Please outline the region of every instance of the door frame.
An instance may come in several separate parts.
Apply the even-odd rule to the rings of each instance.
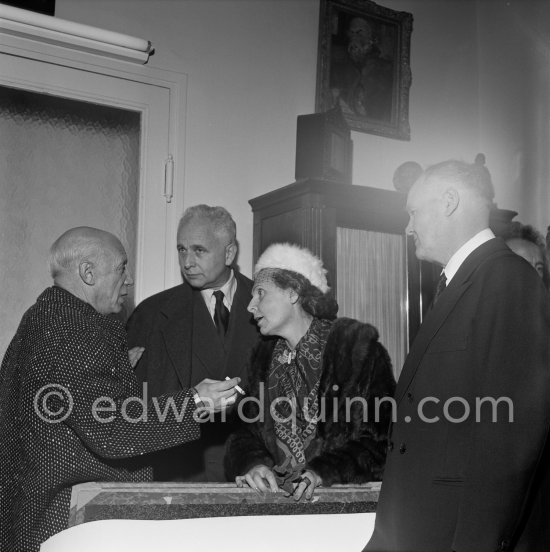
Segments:
[[[164,249],[164,289],[181,283],[181,276],[176,253],[176,239],[177,225],[184,208],[184,176],[187,75],[175,72],[108,58],[100,55],[79,51],[66,47],[44,43],[21,37],[8,35],[0,33],[0,53],[92,73],[160,87],[167,89],[169,94],[169,104],[168,153],[173,158],[173,185],[171,202],[167,202],[166,216],[164,223],[165,242]],[[141,274],[145,259],[143,259],[144,209],[143,202],[139,204],[138,229],[136,259],[136,279],[135,300],[137,304],[156,290],[143,290]],[[16,75],[2,75],[0,77],[0,83],[6,85],[12,84],[19,88],[40,92],[39,86],[25,81]],[[61,95],[66,91],[66,97],[72,97],[70,88],[60,83],[58,87]],[[117,97],[112,97],[114,107],[122,107],[117,102]],[[142,112],[146,111],[145,105]]]

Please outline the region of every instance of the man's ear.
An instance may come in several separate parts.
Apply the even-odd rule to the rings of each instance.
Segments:
[[[231,266],[236,256],[237,252],[237,246],[235,243],[231,243],[226,246],[225,253],[225,262],[226,266]]]
[[[457,190],[451,187],[452,188],[447,188],[443,194],[443,199],[445,203],[445,208],[444,212],[446,216],[450,216],[457,208],[460,203],[460,196]]]
[[[91,286],[95,284],[94,265],[90,261],[84,260],[79,265],[79,275],[82,281],[87,285]]]

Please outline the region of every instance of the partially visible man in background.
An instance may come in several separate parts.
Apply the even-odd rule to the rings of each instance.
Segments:
[[[129,345],[144,347],[145,351],[137,365],[136,374],[139,380],[147,383],[150,396],[157,396],[187,388],[206,378],[222,380],[226,377],[245,377],[249,354],[258,337],[256,325],[247,309],[251,296],[252,282],[232,267],[237,254],[236,225],[230,214],[222,207],[198,205],[187,209],[179,223],[177,234],[179,262],[184,283],[148,298],[137,307],[127,323]],[[155,460],[155,481],[225,481],[223,462],[225,442],[234,428],[234,422],[229,415],[226,420],[210,420],[201,427],[201,440],[159,453]]]
[[[548,263],[545,240],[542,234],[530,225],[525,225],[517,221],[512,222],[507,232],[502,236],[509,248],[532,265],[539,274],[547,287],[550,285],[548,269]]]
[[[119,240],[111,234],[94,228],[80,227],[69,230],[57,239],[51,248],[50,263],[54,286],[46,289],[24,316],[4,358],[0,372],[0,551],[35,552],[44,540],[67,527],[71,489],[74,484],[92,481],[147,481],[153,477],[147,453],[196,439],[200,436],[200,426],[195,414],[194,394],[208,405],[211,412],[219,411],[235,402],[236,394],[233,388],[239,379],[215,383],[199,382],[193,392],[187,389],[149,403],[144,402],[129,360],[124,326],[111,315],[120,311],[132,280],[126,269],[126,254]]]

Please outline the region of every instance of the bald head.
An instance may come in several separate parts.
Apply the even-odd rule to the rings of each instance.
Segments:
[[[132,285],[133,281],[126,271],[127,257],[124,248],[116,236],[108,232],[90,227],[77,227],[69,230],[60,236],[53,244],[50,249],[50,271],[56,285],[65,289],[91,305],[100,313],[107,314],[120,311],[127,291],[127,286]]]
[[[407,233],[413,237],[416,247],[416,254],[419,259],[435,262],[444,266],[455,252],[465,243],[479,232],[489,226],[489,218],[494,196],[493,188],[489,172],[483,166],[451,160],[430,167],[424,171],[409,191],[406,207],[410,217]]]
[[[78,268],[82,260],[98,260],[106,254],[117,251],[124,250],[119,240],[111,233],[91,227],[77,227],[69,230],[62,234],[52,245],[50,249],[50,269],[51,275],[54,280],[61,279],[70,275],[78,273]]]
[[[454,187],[463,192],[467,192],[472,195],[476,203],[485,208],[490,209],[493,203],[494,197],[494,190],[490,174],[486,167],[477,163],[471,164],[456,160],[448,160],[428,167],[420,177],[419,180],[428,182],[438,185],[442,188]]]

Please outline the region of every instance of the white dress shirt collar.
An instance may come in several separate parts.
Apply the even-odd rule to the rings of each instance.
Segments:
[[[459,248],[452,256],[443,270],[445,273],[448,285],[466,258],[476,249],[484,243],[496,237],[493,232],[488,228],[486,228],[474,236]]]
[[[215,306],[216,300],[213,294],[219,289],[224,293],[224,297],[223,302],[230,312],[232,304],[237,287],[237,281],[235,277],[233,269],[231,269],[230,276],[226,283],[220,288],[213,288],[201,290],[201,294],[213,319],[214,316]]]

